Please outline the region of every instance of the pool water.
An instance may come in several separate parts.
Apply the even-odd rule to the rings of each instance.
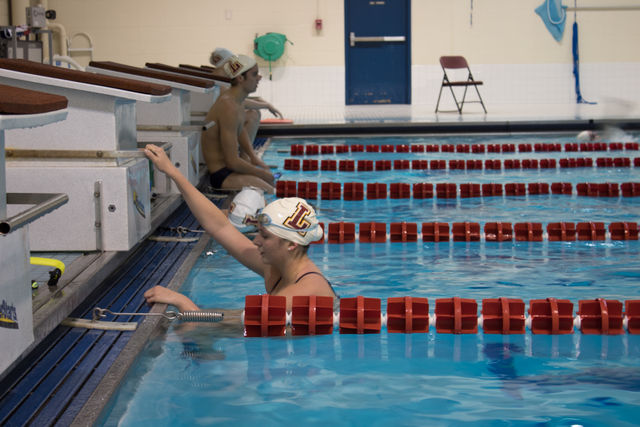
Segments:
[[[571,335],[497,335],[487,334],[457,335],[436,333],[432,324],[428,334],[399,334],[343,335],[286,338],[246,338],[217,334],[214,327],[173,324],[166,334],[150,342],[112,404],[103,425],[250,425],[275,426],[293,422],[297,425],[381,426],[450,425],[489,426],[516,425],[573,426],[636,425],[640,416],[640,336],[628,334],[614,336],[584,335],[577,330]],[[343,298],[360,295],[381,299],[384,312],[388,296],[428,297],[432,314],[436,298],[458,297],[477,299],[507,297],[525,300],[551,297],[571,299],[575,314],[580,299],[640,299],[640,242],[607,240],[595,242],[438,242],[324,244],[311,246],[310,255]],[[598,198],[556,195],[459,199],[332,201],[314,200],[321,222],[353,221],[472,222],[637,221],[640,201],[635,198]],[[488,174],[481,171],[390,171],[380,174],[285,171],[282,179],[327,181],[428,182],[640,182],[635,168],[545,171],[503,171]],[[235,262],[213,241],[200,257],[181,290],[202,307],[242,308],[245,295],[264,292],[263,280]],[[287,146],[295,141],[274,142],[264,156],[268,164],[282,164]],[[483,158],[477,155],[457,153],[429,153],[456,158]],[[377,139],[372,143],[399,144],[394,138]],[[503,158],[514,154],[486,153],[485,158]],[[359,153],[368,158],[381,158],[383,153]],[[330,139],[313,143],[346,143]],[[551,141],[562,141],[562,136],[550,136]],[[461,143],[455,137],[446,143]],[[415,153],[403,153],[407,159]]]

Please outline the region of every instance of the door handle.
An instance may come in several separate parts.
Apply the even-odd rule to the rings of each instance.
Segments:
[[[362,37],[356,37],[355,32],[350,32],[349,37],[350,43],[350,47],[354,47],[356,42],[402,42],[406,41],[405,36],[384,36]]]

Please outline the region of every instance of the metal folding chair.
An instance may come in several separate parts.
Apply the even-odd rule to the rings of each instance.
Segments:
[[[441,98],[443,88],[447,86],[450,90],[457,108],[458,113],[461,114],[465,102],[470,103],[480,103],[485,113],[487,113],[486,109],[477,86],[483,85],[483,82],[473,78],[471,71],[466,60],[463,56],[443,56],[439,58],[444,73],[436,107],[436,112],[444,110],[439,110],[439,105]],[[462,69],[466,69],[468,73],[466,80],[450,80],[446,70],[459,70]],[[477,101],[466,101],[467,90],[470,86],[474,87],[478,97]],[[464,92],[461,101],[459,101],[454,91],[454,87],[464,87]],[[456,110],[448,110],[452,111]]]

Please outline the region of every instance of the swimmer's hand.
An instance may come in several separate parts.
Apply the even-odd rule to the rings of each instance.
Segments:
[[[263,169],[270,170],[270,167],[261,159],[257,157],[256,156],[253,160],[253,164]]]
[[[268,110],[276,117],[280,119],[284,118],[283,117],[282,113],[273,106],[274,105],[268,104]]]
[[[167,155],[163,149],[153,144],[147,144],[144,149],[145,154],[153,163],[159,170],[167,174],[175,169],[176,169],[172,162]]]
[[[180,312],[191,311],[196,311],[201,310],[189,298],[184,295],[161,286],[155,286],[144,293],[147,304],[151,305],[157,303],[169,304],[175,306]]]

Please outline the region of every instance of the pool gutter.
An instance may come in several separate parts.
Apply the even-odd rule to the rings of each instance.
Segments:
[[[275,125],[261,126],[258,133],[259,136],[302,136],[351,135],[367,133],[384,134],[439,134],[489,132],[511,133],[536,132],[579,132],[585,130],[595,130],[613,126],[626,130],[640,130],[640,119],[626,119],[593,119],[521,121],[487,121],[465,122],[424,122],[372,121],[356,121],[347,123]]]
[[[148,316],[141,322],[125,347],[111,366],[73,421],[71,427],[94,425],[98,420],[114,394],[148,342],[153,336],[164,332],[168,326],[168,321],[160,316]],[[211,238],[204,233],[179,268],[167,287],[172,290],[179,290],[200,255],[204,250]],[[165,313],[168,304],[155,304],[149,312],[154,313]]]

